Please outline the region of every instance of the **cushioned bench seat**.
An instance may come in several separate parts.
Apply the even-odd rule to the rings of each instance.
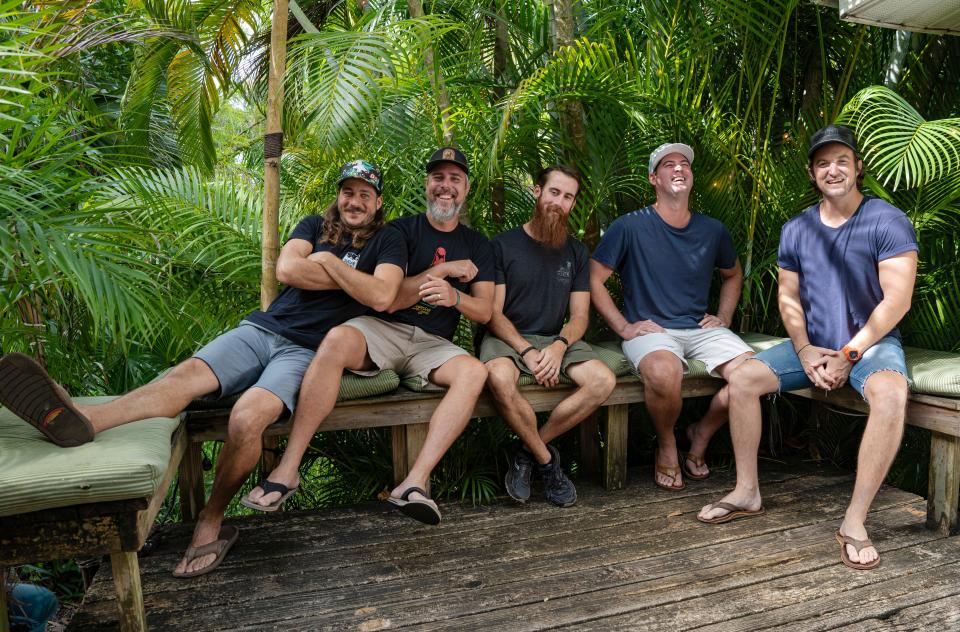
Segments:
[[[149,498],[156,492],[167,470],[171,455],[171,436],[180,423],[179,418],[156,418],[125,425],[99,434],[93,442],[74,448],[59,448],[33,427],[17,418],[8,410],[0,408],[0,517],[53,508],[135,498]],[[80,404],[107,401],[113,398],[77,398]]]

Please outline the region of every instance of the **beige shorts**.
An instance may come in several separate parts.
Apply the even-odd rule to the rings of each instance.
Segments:
[[[453,358],[461,355],[472,357],[468,352],[446,339],[423,331],[415,326],[383,320],[372,316],[362,316],[347,321],[344,325],[355,328],[363,334],[366,341],[368,355],[378,368],[374,370],[355,370],[351,372],[364,376],[374,376],[382,370],[391,369],[402,378],[418,376],[427,382],[431,372]]]
[[[670,351],[680,359],[685,373],[689,372],[688,360],[699,360],[703,362],[711,376],[720,377],[714,369],[744,353],[753,351],[742,339],[727,328],[717,327],[716,328],[678,329],[667,329],[665,333],[654,333],[642,335],[622,342],[622,350],[634,367],[639,368],[640,361],[649,353],[662,350]]]

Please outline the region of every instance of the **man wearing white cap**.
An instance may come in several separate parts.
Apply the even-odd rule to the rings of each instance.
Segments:
[[[742,272],[731,237],[722,222],[689,210],[689,199],[693,184],[693,148],[683,143],[667,143],[654,150],[649,159],[648,178],[657,195],[654,204],[617,218],[607,229],[590,262],[591,298],[597,310],[622,340],[622,350],[643,378],[646,404],[656,430],[658,444],[655,456],[654,481],[657,486],[674,491],[684,488],[683,474],[698,481],[710,475],[703,458],[711,437],[728,419],[728,390],[725,386],[713,399],[705,417],[684,431],[690,449],[680,454],[673,430],[681,408],[681,382],[690,360],[702,360],[711,374],[726,379],[732,370],[753,353],[729,328],[742,287]],[[614,271],[619,273],[623,289],[624,313],[613,301],[604,283]],[[722,280],[716,313],[708,312],[708,298],[715,267],[719,269]]]

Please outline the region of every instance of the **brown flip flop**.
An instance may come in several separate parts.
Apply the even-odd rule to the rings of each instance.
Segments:
[[[877,567],[880,563],[880,557],[867,564],[852,561],[849,556],[846,550],[846,545],[850,545],[854,547],[858,555],[863,548],[872,547],[874,546],[869,538],[860,540],[844,535],[838,530],[835,534],[836,540],[841,544],[840,555],[842,563],[847,567],[858,570],[869,570]]]
[[[657,473],[671,478],[674,483],[681,477],[681,467],[671,467],[661,466],[658,462],[659,448],[657,447],[654,453],[654,472],[653,479],[656,486],[669,491],[680,491],[686,488],[686,483],[681,480],[679,486],[673,485],[667,485],[660,483],[657,479]]]
[[[216,558],[208,565],[195,571],[179,573],[175,571],[171,574],[177,578],[190,578],[209,573],[218,567],[224,559],[231,548],[238,538],[239,530],[236,526],[229,525],[221,527],[218,540],[199,547],[188,547],[184,555],[188,564],[200,557],[211,554],[216,554]]]
[[[718,524],[725,523],[740,518],[757,516],[766,512],[762,506],[757,510],[751,510],[726,502],[720,501],[710,505],[711,509],[716,508],[725,509],[728,513],[715,518],[701,518],[698,514],[697,520],[704,523],[711,524]]]
[[[692,480],[706,480],[710,475],[709,471],[705,474],[697,474],[688,467],[686,463],[688,459],[694,463],[699,468],[706,466],[705,460],[703,456],[694,454],[690,452],[679,452],[680,463],[684,476]]]
[[[16,415],[33,426],[57,445],[63,447],[75,447],[94,440],[95,432],[90,421],[75,408],[69,396],[47,373],[42,366],[28,356],[18,353],[11,353],[0,359],[0,402]]]

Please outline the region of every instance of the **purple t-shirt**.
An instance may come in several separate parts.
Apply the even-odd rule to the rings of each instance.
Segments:
[[[813,345],[839,350],[863,328],[884,295],[879,281],[879,262],[903,253],[919,250],[913,225],[902,211],[878,198],[865,197],[857,211],[841,226],[832,229],[820,221],[820,205],[816,204],[783,225],[778,256],[778,267],[799,274],[801,304],[804,312],[808,337]],[[899,332],[895,327],[889,334],[899,339]]]
[[[625,315],[628,321],[635,322],[649,319],[666,328],[696,329],[707,312],[710,288],[715,268],[730,269],[736,265],[737,254],[728,231],[720,221],[694,212],[687,226],[677,229],[663,221],[652,206],[618,217],[607,229],[591,258],[619,273],[623,288]]]

